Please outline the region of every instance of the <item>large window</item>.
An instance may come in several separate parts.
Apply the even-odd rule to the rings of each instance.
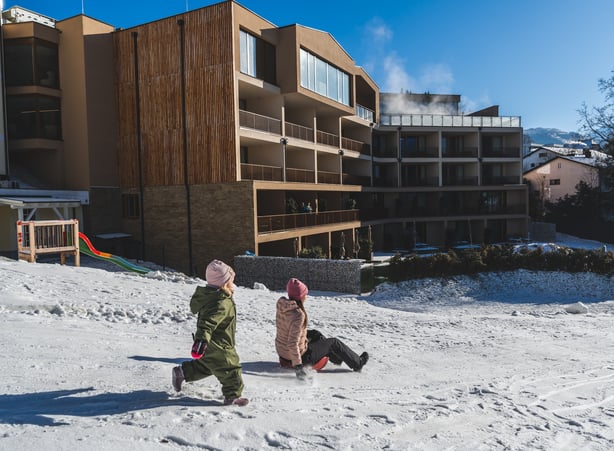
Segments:
[[[350,105],[350,79],[348,74],[327,63],[304,49],[300,49],[300,80],[301,86],[345,105]]]
[[[269,83],[276,84],[276,63],[275,46],[241,29],[240,34],[240,71],[246,74],[263,80]]]
[[[7,119],[8,137],[11,139],[20,139],[37,138],[61,140],[61,128],[60,98],[40,95],[14,95],[12,96],[7,96]]]
[[[59,89],[59,77],[58,50],[57,45],[49,42],[34,38],[6,40],[4,44],[5,60],[5,81],[7,86],[27,86],[36,85]]]

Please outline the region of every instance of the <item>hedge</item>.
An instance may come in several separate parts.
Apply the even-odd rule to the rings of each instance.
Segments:
[[[476,250],[450,251],[427,256],[421,256],[414,254],[404,257],[397,255],[390,260],[388,275],[389,280],[395,282],[416,278],[439,277],[476,274],[482,272],[508,271],[522,269],[540,271],[591,272],[606,275],[614,275],[614,255],[611,251],[578,249],[559,247],[554,250],[544,251],[541,247],[534,250],[518,250],[512,245],[489,245]]]

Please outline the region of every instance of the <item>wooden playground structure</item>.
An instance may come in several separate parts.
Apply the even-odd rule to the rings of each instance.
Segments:
[[[79,227],[78,220],[74,219],[72,220],[25,221],[17,221],[17,238],[18,256],[19,260],[25,260],[29,262],[36,262],[38,255],[43,254],[60,253],[61,264],[65,264],[67,256],[74,256],[75,260],[75,266],[80,266]]]

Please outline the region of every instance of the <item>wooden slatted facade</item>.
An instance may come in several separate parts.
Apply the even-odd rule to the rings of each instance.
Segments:
[[[250,113],[281,124],[285,112],[309,125],[317,122],[321,130],[341,135],[341,117],[353,117],[355,108],[301,87],[299,78],[300,47],[310,48],[352,77],[359,68],[329,34],[296,25],[279,28],[233,1],[224,2],[114,33],[118,115],[119,167],[121,193],[141,207],[141,214],[123,218],[123,228],[140,242],[142,257],[192,274],[197,273],[214,257],[232,263],[233,257],[248,250],[258,253],[260,244],[266,242],[272,252],[292,253],[299,232],[278,239],[263,238],[257,229],[259,212],[272,208],[277,213],[285,213],[285,183],[279,181],[270,194],[259,194],[259,185],[240,172],[240,158],[251,157],[281,165],[282,128],[255,132],[239,122],[240,104]],[[318,158],[324,166],[338,166],[339,146],[317,151],[312,144],[294,151],[295,164],[303,165]],[[263,73],[241,72],[241,32],[256,40],[256,65]],[[332,233],[341,230],[334,224],[308,229],[309,234],[325,237],[323,246],[328,249]],[[353,119],[346,123],[354,138],[369,139],[370,128]],[[300,188],[308,198],[316,198],[314,182]],[[373,100],[367,106],[376,110],[377,88],[373,83]],[[356,95],[351,81],[349,95]],[[357,225],[354,221],[345,224],[345,228]],[[344,188],[353,194],[357,187]],[[326,183],[321,181],[321,189],[326,190]]]
[[[234,116],[233,71],[232,2],[225,2],[178,16],[116,32],[114,38],[117,77],[119,120],[119,152],[120,186],[125,189],[138,187],[139,177],[137,118],[140,119],[142,170],[144,187],[184,185],[184,119],[186,128],[188,184],[198,184],[236,181],[236,145]],[[139,118],[136,107],[137,85],[135,78],[136,63],[138,66]],[[179,20],[184,22],[184,70],[182,73],[182,29]],[[185,118],[182,107],[182,85],[185,85]]]

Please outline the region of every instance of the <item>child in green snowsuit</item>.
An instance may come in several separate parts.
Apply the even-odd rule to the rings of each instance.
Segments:
[[[249,401],[241,396],[243,389],[242,372],[239,357],[235,348],[236,310],[233,299],[235,274],[231,267],[218,260],[214,260],[207,266],[206,273],[207,287],[198,286],[193,295],[190,302],[190,310],[197,315],[197,326],[192,349],[193,360],[183,362],[181,366],[173,367],[172,380],[173,386],[177,392],[181,391],[182,381],[191,382],[213,375],[218,379],[222,386],[225,405],[246,405]]]

